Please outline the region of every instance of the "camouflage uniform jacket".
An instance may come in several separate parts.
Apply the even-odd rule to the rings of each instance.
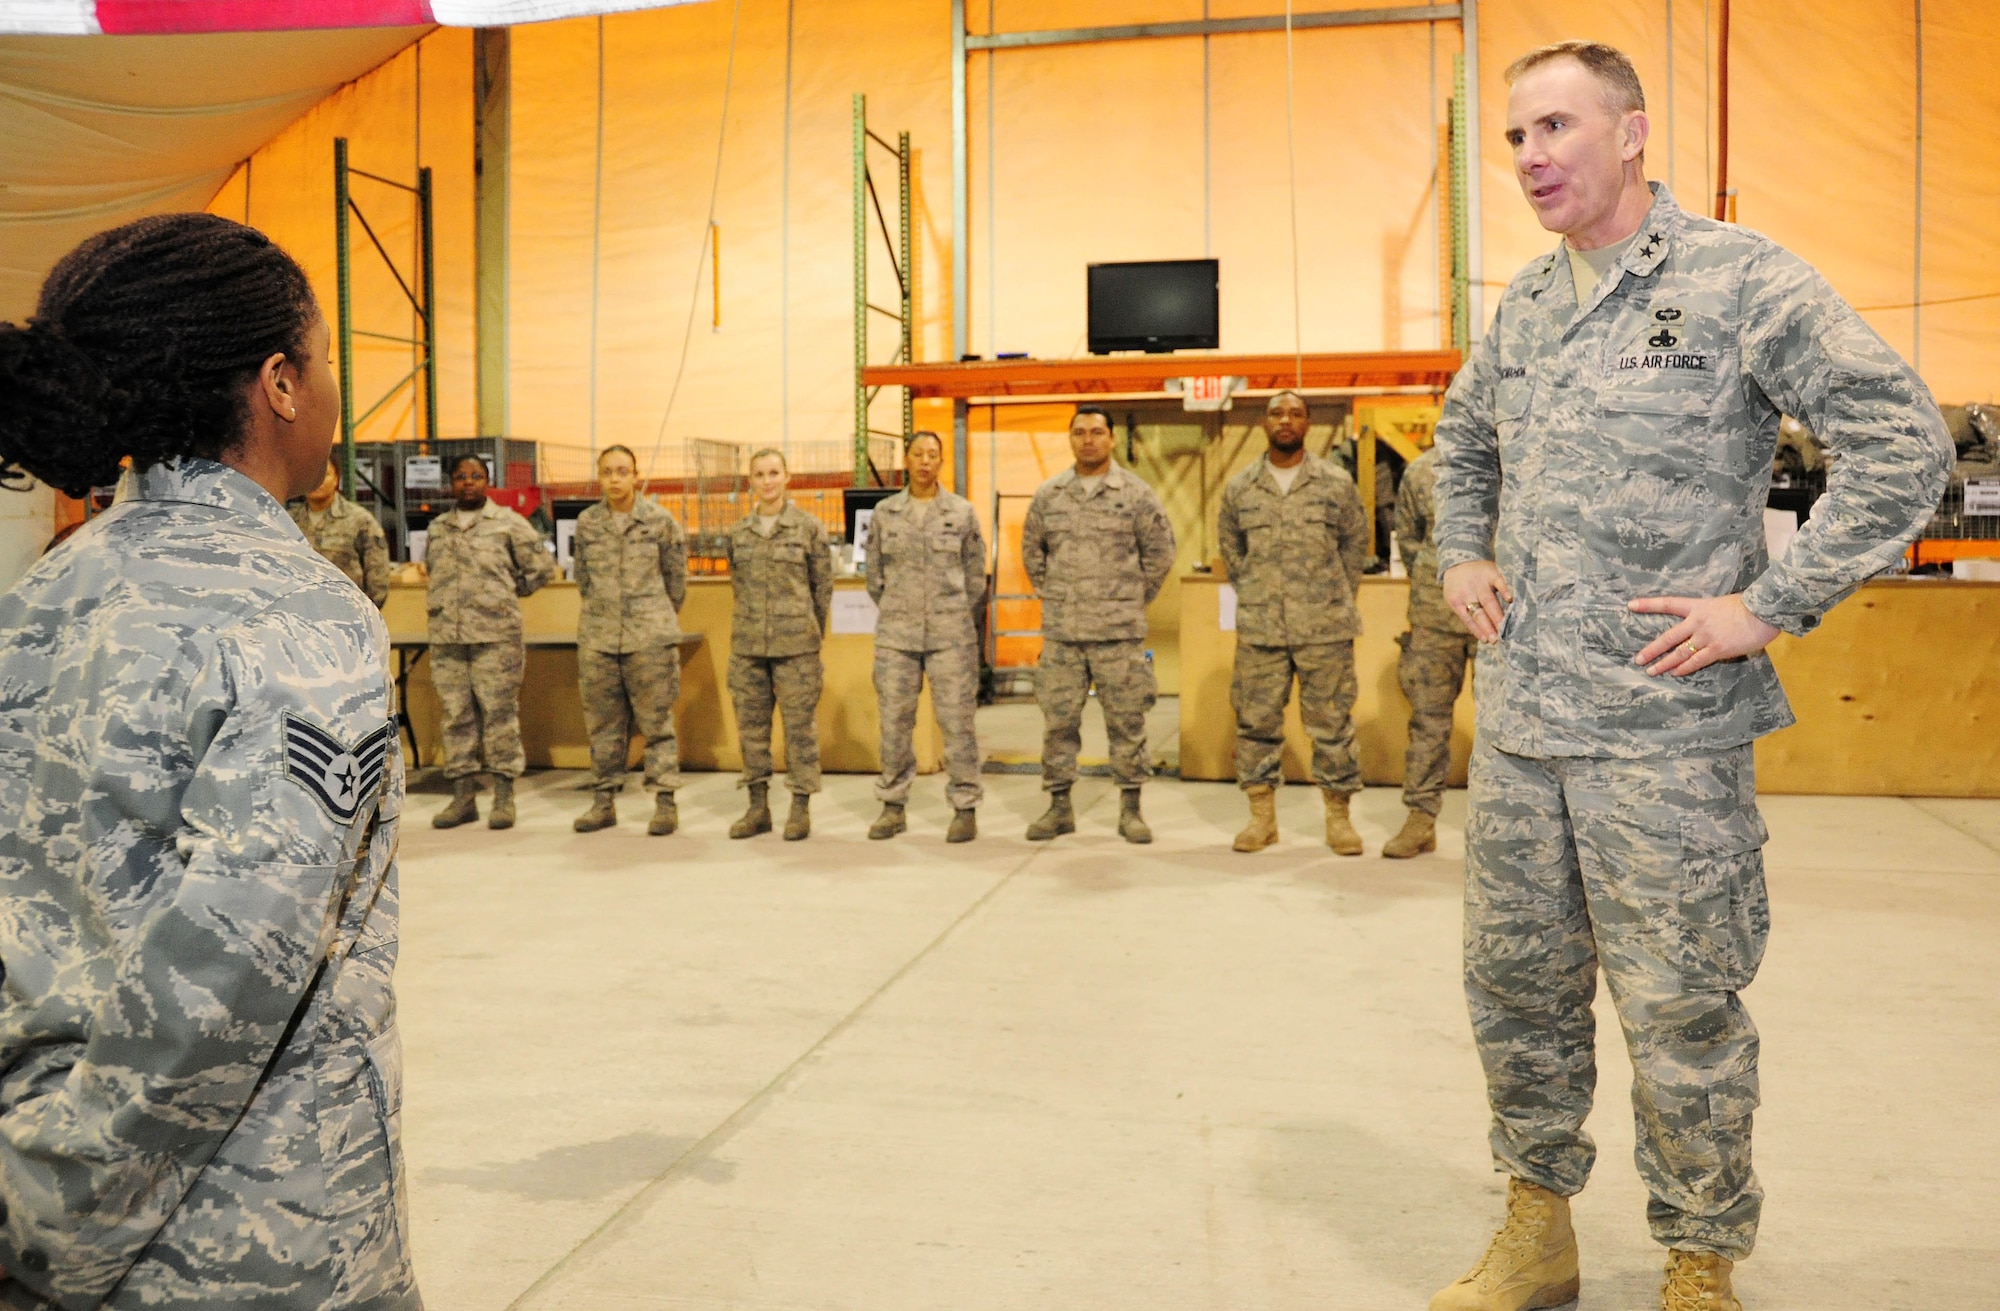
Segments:
[[[538,533],[517,513],[489,500],[469,528],[460,528],[456,507],[430,520],[425,556],[429,576],[428,597],[429,640],[434,643],[471,644],[519,640],[524,628],[518,598],[531,595],[556,577],[556,566]]]
[[[379,609],[387,602],[391,567],[385,533],[375,516],[354,502],[336,494],[317,528],[312,525],[310,507],[302,502],[291,510],[291,515],[310,545],[356,583]]]
[[[234,470],[193,459],[126,475],[118,504],[32,568],[0,606],[0,953],[6,969],[0,1016],[0,1264],[28,1290],[65,1308],[240,1304],[295,1309],[420,1306],[407,1256],[399,1141],[400,1061],[390,980],[397,948],[395,853],[403,786],[382,617],[335,568],[311,550],[278,502]]]
[[[589,507],[578,518],[573,545],[574,575],[582,603],[577,638],[581,648],[608,653],[629,654],[675,644],[681,635],[676,614],[685,601],[687,582],[687,553],[685,533],[675,516],[644,496],[638,496],[622,526],[605,501]]]
[[[1225,487],[1218,514],[1218,538],[1229,576],[1238,596],[1237,641],[1246,645],[1284,648],[1354,639],[1362,630],[1355,596],[1368,558],[1367,523],[1357,487],[1343,469],[1307,452],[1289,492],[1282,491],[1263,457],[1236,474]]]
[[[1113,463],[1094,491],[1087,491],[1072,467],[1042,484],[1033,497],[1022,532],[1022,554],[1028,577],[1042,601],[1042,630],[1045,638],[1073,642],[1143,639],[1147,633],[1145,607],[1159,594],[1175,558],[1175,535],[1156,492],[1130,471]]]
[[[788,502],[768,538],[758,531],[755,512],[734,526],[728,539],[727,555],[733,590],[732,653],[759,658],[790,657],[820,650],[832,601],[832,568],[826,531],[815,519]]]
[[[1444,601],[1436,559],[1434,495],[1437,478],[1437,456],[1434,448],[1423,453],[1405,469],[1396,500],[1394,532],[1409,583],[1408,620],[1410,626],[1462,637],[1470,633],[1460,616]]]
[[[1758,233],[1683,213],[1661,188],[1636,240],[1580,308],[1562,249],[1528,264],[1504,293],[1493,324],[1451,386],[1439,430],[1437,566],[1494,558],[1515,592],[1499,643],[1480,654],[1479,730],[1496,748],[1516,755],[1632,757],[1722,751],[1792,723],[1792,714],[1767,655],[1716,664],[1685,678],[1649,678],[1632,657],[1676,620],[1628,612],[1630,599],[1664,595],[1711,597],[1741,592],[1752,613],[1797,635],[1862,582],[1894,564],[1937,507],[1953,448],[1936,405],[1917,376],[1810,267]],[[1762,521],[1780,412],[1796,415],[1838,453],[1825,495],[1780,562],[1767,560]]]
[[[894,650],[925,652],[978,644],[976,613],[984,598],[985,546],[971,502],[940,488],[927,511],[919,516],[907,491],[886,498],[876,506],[869,527],[865,572],[868,591],[881,607],[874,639],[876,645]]]

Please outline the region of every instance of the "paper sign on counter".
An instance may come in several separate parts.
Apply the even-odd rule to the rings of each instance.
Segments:
[[[865,590],[857,588],[835,589],[832,600],[830,626],[831,634],[874,634],[879,612],[877,605]]]

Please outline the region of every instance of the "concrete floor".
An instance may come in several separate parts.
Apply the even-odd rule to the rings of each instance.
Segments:
[[[921,779],[909,836],[871,844],[869,780],[829,778],[809,843],[725,838],[742,798],[729,777],[698,774],[681,795],[684,835],[647,839],[644,800],[628,795],[619,829],[578,837],[575,774],[527,779],[515,831],[429,829],[442,795],[413,794],[403,851],[402,1024],[407,1057],[405,1130],[420,1275],[433,1311],[545,1308],[1057,1309],[1290,1308],[1414,1311],[1476,1256],[1498,1215],[1501,1187],[1485,1155],[1483,1094],[1457,981],[1462,792],[1449,798],[1438,855],[1399,865],[1373,855],[1401,817],[1395,792],[1371,789],[1356,806],[1371,855],[1341,861],[1316,843],[1317,796],[1292,787],[1280,799],[1285,845],[1251,858],[1227,851],[1242,805],[1228,785],[1158,782],[1146,796],[1158,842],[1141,850],[1116,840],[1109,780],[1079,784],[1080,834],[1043,847],[1020,838],[1042,800],[1034,777],[991,776],[980,842],[946,848],[940,779]],[[1762,1247],[1737,1278],[1749,1311],[1988,1311],[2000,1303],[2000,963],[2000,803],[1782,797],[1765,799],[1775,928],[1766,966],[1747,999],[1765,1035],[1758,1157],[1768,1197]],[[1624,1044],[1601,1001],[1600,1167],[1577,1205],[1588,1311],[1653,1307],[1661,1254],[1647,1240],[1633,1167]]]

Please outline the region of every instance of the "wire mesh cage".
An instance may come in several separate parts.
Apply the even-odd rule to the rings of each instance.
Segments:
[[[654,498],[677,515],[687,532],[691,568],[697,572],[723,572],[729,530],[752,510],[749,476],[750,457],[763,447],[752,443],[696,438],[683,444],[679,469],[662,473],[670,488],[656,490]],[[854,485],[852,445],[844,442],[793,443],[784,453],[790,473],[789,494],[793,504],[819,521],[834,541],[845,543],[844,490]],[[901,442],[878,438],[870,440],[871,480],[880,485],[896,485],[901,479]]]
[[[2000,468],[1970,469],[1962,465],[1954,474],[1935,513],[1922,535],[1925,540],[1954,541],[2000,540]]]

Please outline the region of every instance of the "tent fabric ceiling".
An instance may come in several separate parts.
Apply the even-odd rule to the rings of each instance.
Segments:
[[[441,25],[475,27],[502,26],[668,6],[695,0],[14,0],[0,7],[0,33],[70,35],[204,33]]]
[[[375,68],[422,35],[425,27],[318,32],[154,37],[0,37],[0,318],[17,320],[29,314],[45,272],[84,236],[150,213],[201,209],[245,159],[335,89]]]

